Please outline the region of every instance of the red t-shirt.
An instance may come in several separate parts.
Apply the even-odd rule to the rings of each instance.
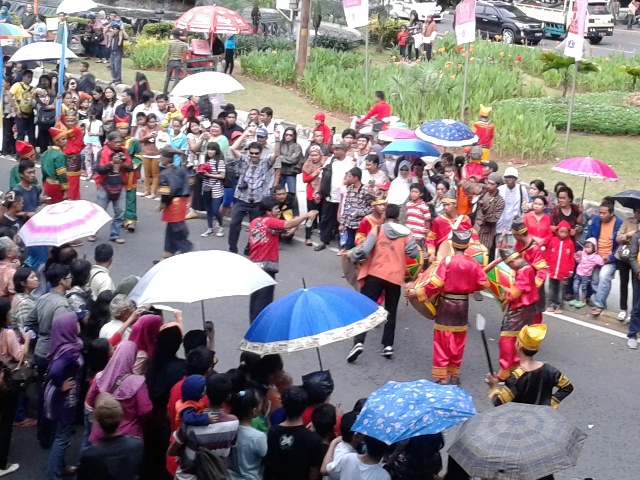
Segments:
[[[250,224],[249,230],[250,260],[254,262],[264,262],[266,261],[279,262],[279,233],[285,229],[285,221],[277,218],[266,216],[255,218]]]

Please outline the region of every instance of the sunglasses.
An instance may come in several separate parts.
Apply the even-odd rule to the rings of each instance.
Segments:
[[[260,154],[260,152],[249,152],[249,155],[254,156],[259,156]]]

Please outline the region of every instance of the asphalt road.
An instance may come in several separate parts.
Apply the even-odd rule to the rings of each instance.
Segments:
[[[632,56],[640,52],[640,30],[637,26],[632,30],[627,30],[627,27],[623,25],[616,25],[613,36],[605,37],[599,45],[591,46],[590,51],[591,55],[596,56],[609,56],[615,54],[623,54],[626,56]],[[452,16],[446,14],[438,25],[438,32],[443,33],[446,31],[453,32]],[[547,49],[551,49],[555,48],[558,42],[556,40],[546,39],[537,46],[532,48]]]
[[[640,352],[626,349],[624,335],[600,325],[595,326],[587,322],[574,323],[573,318],[546,317],[549,333],[538,357],[560,368],[574,384],[576,391],[561,405],[560,412],[589,435],[576,467],[558,474],[556,479],[573,479],[589,477],[599,480],[637,478],[637,459],[640,452],[636,438],[638,423],[636,413],[638,394],[636,363]],[[430,377],[433,324],[402,303],[399,309],[396,342],[396,354],[391,361],[379,356],[381,328],[370,333],[363,354],[355,364],[347,364],[345,358],[351,346],[347,341],[321,348],[324,366],[332,371],[336,387],[332,400],[349,410],[354,402],[390,380],[403,381]],[[135,234],[124,233],[125,245],[117,246],[112,274],[116,282],[130,274],[142,275],[162,253],[164,228],[155,201],[139,199],[138,211],[140,222]],[[346,285],[338,259],[331,250],[317,252],[298,241],[281,247],[281,272],[278,276],[277,296],[285,295],[301,287],[304,278],[306,285]],[[216,324],[216,347],[220,372],[236,367],[240,353],[236,347],[248,327],[248,297],[236,297],[206,301],[206,316]],[[487,387],[483,380],[488,369],[479,333],[471,327],[461,374],[462,386],[472,394],[478,411],[493,408],[486,397]],[[10,461],[21,463],[21,468],[12,478],[23,480],[41,480],[48,455],[35,443],[35,429],[15,429]],[[494,364],[497,365],[499,328],[501,318],[497,303],[486,297],[483,302],[471,302],[470,318],[481,312],[488,320],[487,330]],[[310,351],[284,356],[285,367],[297,382],[303,374],[318,369],[317,353]],[[214,237],[202,239],[198,236],[206,227],[203,219],[187,222],[197,249],[227,249],[227,239]],[[182,306],[187,329],[201,327],[200,306],[196,304]],[[0,189],[7,189],[8,170],[15,164],[0,158],[0,174],[5,178]],[[79,430],[69,451],[69,462],[77,459]],[[94,184],[85,184],[82,188],[83,198],[94,199]],[[195,282],[204,280],[193,275],[177,278],[176,282]],[[79,250],[92,260],[93,244],[86,244]],[[98,235],[98,241],[107,241],[108,233],[106,226]],[[226,272],[213,270],[205,274],[213,277],[224,276]],[[449,442],[455,433],[453,429],[446,435]],[[246,232],[242,232],[240,243],[246,242]]]

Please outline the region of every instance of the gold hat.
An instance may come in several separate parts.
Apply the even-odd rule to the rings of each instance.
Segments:
[[[371,206],[379,205],[388,203],[386,198],[380,197],[381,198],[377,198],[371,202]]]
[[[451,188],[444,196],[441,201],[442,203],[457,204],[457,200],[456,193],[455,189]]]
[[[541,343],[545,338],[547,330],[547,325],[543,324],[537,324],[533,325],[529,325],[522,328],[518,335],[518,341],[523,348],[527,350],[536,351],[538,350]]]
[[[521,217],[515,217],[512,223],[512,234],[517,235],[524,235],[528,233],[528,229],[527,229],[526,225]]]
[[[492,111],[492,107],[488,107],[481,104],[480,106],[479,115],[484,117],[488,117]]]
[[[453,248],[460,250],[464,250],[468,248],[471,237],[471,230],[460,231],[454,230],[452,233],[452,244]]]

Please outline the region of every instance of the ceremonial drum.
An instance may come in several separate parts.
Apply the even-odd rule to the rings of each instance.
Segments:
[[[483,267],[488,264],[488,251],[486,247],[476,240],[472,239],[468,247],[465,251],[465,255],[474,259]],[[437,260],[440,261],[448,256],[453,255],[455,252],[452,246],[451,240],[445,240],[439,245],[437,253]]]
[[[414,308],[422,315],[426,318],[432,320],[435,318],[436,310],[435,305],[438,295],[434,295],[436,296],[429,298],[426,302],[422,302],[416,298],[409,299],[409,301]],[[429,284],[433,285],[433,282],[435,278],[435,272],[440,262],[435,262],[427,268],[422,274],[420,274],[414,283],[413,289],[419,289]]]
[[[499,264],[487,272],[487,277],[490,284],[490,290],[500,305],[506,297],[507,291],[511,290],[515,282],[515,271],[508,266],[505,262],[500,262]]]
[[[405,282],[409,282],[415,280],[422,269],[424,262],[424,255],[422,250],[419,250],[419,256],[415,259],[406,254]]]
[[[349,256],[347,255],[341,257],[341,262],[344,275],[347,281],[356,291],[360,291],[360,287],[358,284],[358,269],[356,265],[352,263]]]

